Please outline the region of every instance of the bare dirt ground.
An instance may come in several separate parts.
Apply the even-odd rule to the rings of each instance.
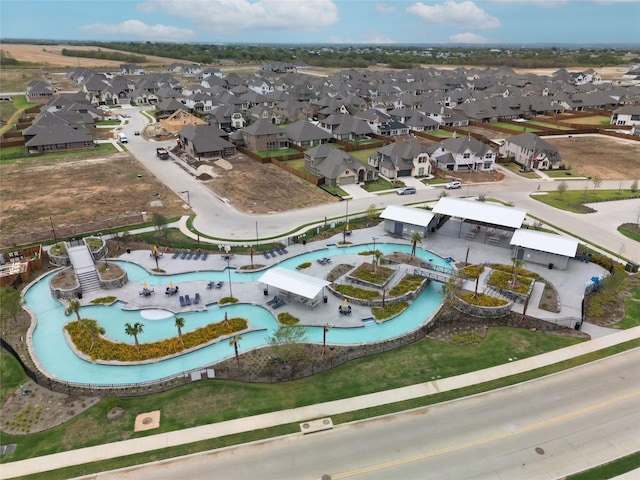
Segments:
[[[339,199],[319,188],[271,164],[262,164],[243,155],[238,155],[228,160],[232,165],[232,169],[224,169],[214,163],[213,169],[214,177],[203,182],[219,196],[230,202],[236,209],[248,213],[261,214],[285,211],[338,201]]]
[[[557,148],[562,157],[562,163],[572,168],[573,174],[588,177],[598,177],[604,180],[633,179],[640,178],[640,142],[607,137],[599,135],[583,135],[578,137],[546,138],[548,142]]]
[[[179,216],[186,213],[181,199],[161,183],[130,154],[125,152],[100,156],[68,159],[62,158],[45,160],[35,159],[0,165],[0,183],[2,194],[0,205],[0,215],[2,219],[1,236],[51,229],[50,215],[54,218],[56,225],[76,225],[105,218],[115,218],[144,211],[149,213],[158,212],[167,217]]]
[[[2,49],[6,51],[14,58],[19,61],[56,66],[65,66],[74,67],[78,66],[87,67],[118,67],[124,62],[98,59],[73,57],[63,56],[61,52],[63,48],[69,50],[97,50],[99,47],[85,46],[59,45],[41,45],[19,44],[3,44]],[[165,65],[181,61],[174,59],[145,55],[147,62],[145,63]],[[114,50],[100,47],[100,50],[105,51],[120,52],[119,50]],[[133,54],[130,52],[122,52],[122,53]]]

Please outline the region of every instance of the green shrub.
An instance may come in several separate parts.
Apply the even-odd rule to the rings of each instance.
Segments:
[[[373,315],[376,320],[382,320],[390,318],[395,316],[399,314],[408,308],[409,304],[408,302],[401,302],[394,304],[387,304],[384,309],[381,307],[373,307],[371,310]]]
[[[219,305],[232,304],[238,303],[239,300],[237,298],[233,297],[222,297],[218,302]]]
[[[116,301],[118,297],[112,296],[109,296],[105,297],[97,298],[91,301],[92,304],[110,304]]]
[[[492,296],[482,293],[475,294],[473,293],[466,293],[457,296],[462,300],[469,304],[478,306],[483,307],[497,307],[507,305],[508,301],[504,299]]]
[[[308,268],[313,264],[310,262],[305,262],[303,263],[298,265],[297,268],[298,269],[304,269]]]
[[[339,284],[334,287],[336,291],[346,296],[366,300],[372,300],[376,299],[380,297],[380,293],[374,290],[366,289],[344,284]]]
[[[389,290],[389,294],[393,297],[400,296],[409,292],[417,290],[423,283],[425,280],[425,278],[417,275],[413,275],[405,275],[401,281],[395,286]]]
[[[299,319],[289,313],[285,312],[278,314],[277,319],[280,325],[285,325],[289,326],[293,325],[297,325],[299,323]]]
[[[460,270],[460,272],[464,277],[469,278],[473,278],[473,279],[477,278],[483,273],[485,269],[484,265],[469,265]]]

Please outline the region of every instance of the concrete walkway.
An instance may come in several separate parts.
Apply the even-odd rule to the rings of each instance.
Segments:
[[[36,458],[3,464],[0,478],[5,479],[53,470],[70,466],[94,462],[186,444],[275,426],[301,422],[412,399],[461,388],[525,372],[553,364],[622,343],[640,337],[640,326],[631,329],[578,344],[541,355],[462,375],[356,397],[232,420],[181,430],[54,454]]]

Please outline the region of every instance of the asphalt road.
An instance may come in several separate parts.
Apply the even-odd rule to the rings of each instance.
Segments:
[[[238,242],[255,240],[257,226],[261,238],[283,237],[292,232],[302,233],[301,226],[319,222],[326,218],[343,217],[346,213],[346,204],[340,203],[311,207],[283,213],[264,215],[252,215],[239,212],[204,186],[175,161],[162,161],[155,156],[156,146],[173,146],[175,141],[162,142],[146,141],[140,136],[134,136],[134,131],[143,129],[148,120],[139,113],[141,107],[128,107],[121,110],[132,114],[129,124],[123,130],[129,139],[128,149],[148,170],[184,200],[191,207],[185,209],[185,214],[195,213],[194,226],[201,233]],[[501,168],[507,177],[499,183],[474,185],[446,193],[451,196],[475,196],[483,194],[509,202],[548,223],[554,225],[636,262],[640,262],[640,250],[635,242],[617,232],[616,228],[622,223],[636,221],[640,213],[640,199],[593,205],[599,212],[586,215],[574,214],[549,207],[531,198],[530,194],[537,191],[540,185],[540,192],[556,191],[557,182],[526,179]],[[415,204],[421,202],[438,200],[443,190],[440,186],[419,189],[416,195],[402,196],[391,194],[354,198],[348,202],[350,215],[365,212],[372,204],[379,209],[389,205]],[[609,189],[628,188],[633,180],[623,181],[603,181],[599,189]],[[568,183],[570,189],[593,188],[590,181],[573,180]]]
[[[354,478],[371,480],[396,479],[556,479],[640,450],[640,368],[640,348],[598,362],[520,385],[418,410],[342,426],[329,431],[306,435],[298,434],[132,468],[128,470],[98,474],[96,480],[139,478],[156,480],[182,478],[199,479],[222,478],[227,480],[270,479],[286,480],[319,479],[328,474],[332,480]]]

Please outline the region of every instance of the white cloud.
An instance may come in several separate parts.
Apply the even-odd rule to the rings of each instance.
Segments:
[[[464,33],[456,34],[449,36],[449,42],[453,43],[476,44],[494,43],[483,36],[468,32]]]
[[[386,4],[376,3],[375,6],[375,10],[380,13],[383,14],[391,14],[396,12],[396,7],[391,5]]]
[[[456,2],[452,0],[448,0],[443,3],[434,5],[429,5],[419,2],[407,8],[408,12],[417,16],[426,24],[447,25],[468,29],[481,29],[483,30],[494,29],[500,26],[500,20],[488,14],[482,9],[477,6],[471,1]]]
[[[79,27],[78,30],[87,33],[100,37],[122,37],[140,40],[175,42],[184,41],[194,36],[194,32],[189,29],[184,29],[166,25],[159,24],[153,25],[148,25],[139,20],[131,19],[118,24],[92,24]]]
[[[302,1],[260,0],[253,2],[246,0],[155,0],[142,3],[142,9],[149,3],[154,8],[175,17],[185,18],[202,30],[227,34],[240,34],[244,31],[266,30],[307,31],[316,30],[333,24],[338,21],[338,9],[333,0],[306,0]]]

